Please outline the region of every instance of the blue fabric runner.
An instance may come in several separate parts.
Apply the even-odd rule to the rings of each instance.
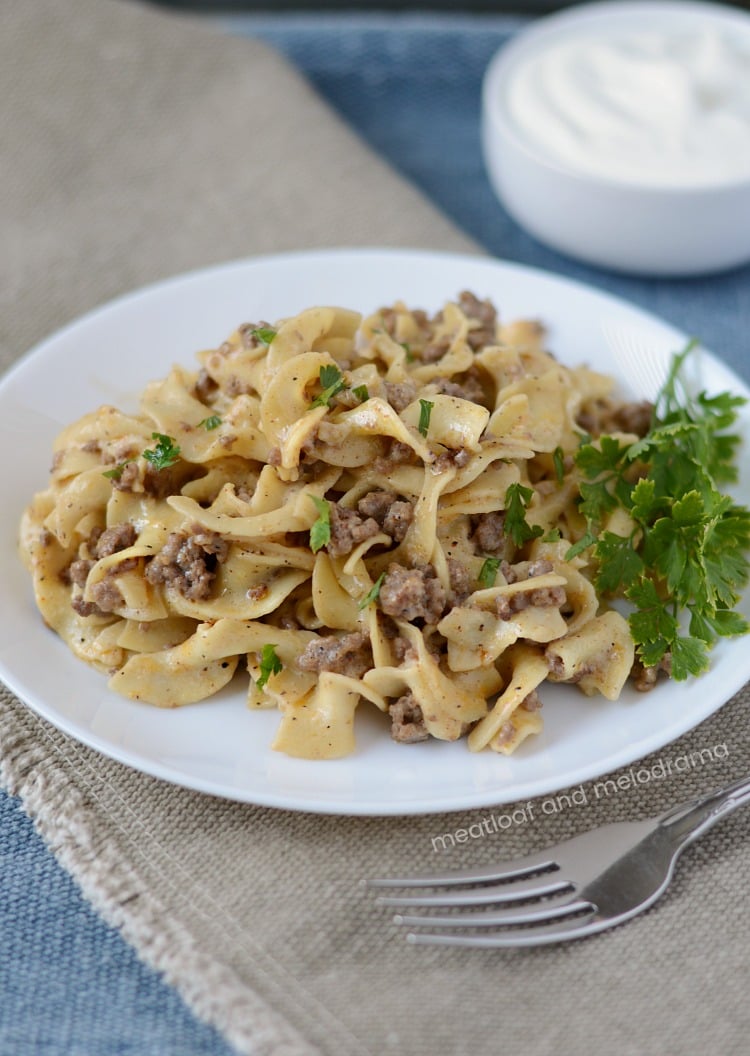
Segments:
[[[563,257],[533,241],[500,209],[484,173],[479,142],[480,79],[491,56],[518,23],[501,17],[369,16],[278,16],[225,19],[227,30],[261,36],[289,56],[355,129],[492,254],[567,275],[633,300],[701,338],[740,374],[750,381],[750,267],[707,279],[672,281],[629,278],[588,268]],[[16,801],[0,792],[0,1052],[9,1056],[97,1056],[109,1054],[224,1056],[232,1051],[217,1033],[197,1022],[174,992],[141,963],[117,933],[103,924],[44,846]]]

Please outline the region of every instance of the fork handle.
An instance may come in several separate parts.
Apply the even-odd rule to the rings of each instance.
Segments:
[[[661,826],[666,829],[675,842],[676,849],[680,849],[696,840],[721,820],[750,801],[750,775],[705,796],[669,810],[659,819]]]

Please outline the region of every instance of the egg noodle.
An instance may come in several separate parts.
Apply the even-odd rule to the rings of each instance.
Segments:
[[[273,748],[296,757],[341,757],[354,751],[354,713],[359,705],[385,713],[396,741],[467,739],[472,752],[488,747],[507,754],[542,727],[537,689],[545,680],[574,683],[585,693],[617,699],[634,663],[634,649],[626,620],[597,597],[584,554],[565,560],[586,525],[577,507],[580,477],[573,458],[584,432],[634,437],[633,408],[612,398],[613,380],[584,367],[566,368],[544,349],[545,332],[537,322],[500,322],[491,304],[465,292],[432,317],[399,303],[366,317],[342,308],[314,307],[276,324],[245,324],[217,349],[200,353],[198,372],[175,366],[165,379],[147,385],[137,415],[104,406],[66,428],[55,442],[50,487],[36,496],[24,515],[20,543],[43,618],[76,655],[110,676],[110,688],[134,700],[168,708],[203,700],[229,684],[239,664],[249,670],[249,708],[280,708],[281,720]]]

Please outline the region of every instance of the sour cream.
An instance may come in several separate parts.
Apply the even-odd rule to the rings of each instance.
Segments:
[[[598,26],[544,42],[520,58],[506,84],[506,111],[519,136],[544,157],[573,171],[636,184],[692,188],[734,183],[750,177],[750,36],[731,36],[725,28],[695,26],[636,30]]]

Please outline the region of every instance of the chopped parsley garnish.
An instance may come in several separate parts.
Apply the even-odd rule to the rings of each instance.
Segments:
[[[534,493],[532,488],[525,487],[519,483],[513,483],[507,489],[505,495],[505,505],[504,528],[506,533],[512,540],[516,547],[521,547],[527,542],[542,535],[545,529],[538,525],[529,525],[526,519],[526,511]]]
[[[415,358],[409,344],[405,342],[399,342],[400,346],[405,352],[405,361],[409,363],[413,362]]]
[[[338,367],[332,364],[328,364],[320,368],[319,377],[320,383],[323,391],[312,401],[311,407],[324,406],[329,406],[330,399],[341,391],[345,386],[345,382],[342,374]]]
[[[270,345],[277,334],[277,331],[271,328],[256,328],[251,331],[251,336],[255,337],[258,341],[266,347]]]
[[[147,449],[143,451],[143,456],[155,469],[160,470],[167,468],[172,465],[178,460],[181,450],[172,437],[154,431],[151,438],[157,441],[154,449]]]
[[[368,593],[362,598],[358,604],[358,610],[362,610],[371,604],[378,598],[382,584],[385,578],[386,573],[384,571],[378,578]]]
[[[103,471],[102,475],[108,479],[117,480],[121,478],[124,468],[133,460],[129,459],[126,459],[109,470]]]
[[[735,455],[741,437],[728,431],[735,422],[737,409],[746,401],[729,393],[690,396],[681,379],[681,370],[693,343],[674,359],[667,381],[658,397],[649,433],[630,445],[611,437],[585,438],[575,458],[585,479],[581,484],[579,509],[586,519],[587,534],[567,552],[568,558],[591,547],[596,570],[594,580],[599,592],[626,597],[636,607],[629,617],[630,630],[643,666],[654,666],[670,654],[672,675],[677,681],[702,672],[708,665],[708,651],[719,637],[740,635],[750,630],[746,620],[733,610],[750,575],[750,510],[719,491],[718,484],[736,479]],[[617,509],[625,510],[634,524],[627,536],[601,528],[608,514]],[[681,618],[685,617],[688,633],[682,633]]]
[[[212,431],[219,427],[222,421],[221,417],[217,415],[212,415],[205,418],[197,424],[208,431]]]
[[[283,668],[283,664],[276,653],[276,646],[273,644],[264,644],[262,648],[260,662],[260,674],[256,682],[257,689],[263,689],[266,685],[270,677],[281,672]]]
[[[553,455],[553,461],[554,469],[557,481],[560,486],[563,482],[565,473],[564,458],[564,453],[562,448],[559,446],[555,448]]]
[[[479,583],[484,589],[488,589],[494,586],[498,570],[501,562],[499,558],[487,557],[481,567],[478,578]]]
[[[426,438],[429,428],[431,415],[434,404],[431,400],[420,399],[420,415],[418,429],[422,436]]]
[[[368,389],[366,385],[361,385],[353,388],[352,391],[355,396],[362,402],[366,401],[370,398]]]
[[[309,496],[317,508],[319,516],[313,524],[310,530],[310,548],[315,554],[330,541],[331,537],[330,510],[330,505],[328,501],[313,495]]]

